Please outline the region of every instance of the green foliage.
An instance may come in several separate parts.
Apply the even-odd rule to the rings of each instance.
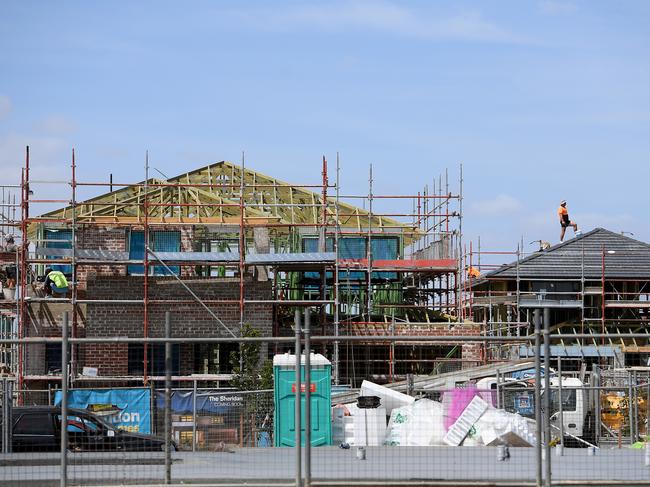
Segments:
[[[239,390],[248,391],[260,390],[273,388],[273,372],[272,363],[269,359],[262,360],[260,355],[261,349],[261,344],[258,342],[254,343],[241,343],[239,351],[232,352],[230,356],[230,363],[233,373],[233,377],[231,384]],[[242,337],[260,337],[262,333],[249,324],[244,324],[242,331]]]

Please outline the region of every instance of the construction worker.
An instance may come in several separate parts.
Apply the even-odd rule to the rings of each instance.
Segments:
[[[14,237],[11,235],[7,235],[5,238],[5,244],[3,248],[3,251],[8,252],[15,252],[18,250],[18,246],[15,243]]]
[[[63,296],[67,293],[68,289],[68,282],[65,276],[62,272],[53,270],[49,267],[45,269],[45,281],[43,286],[43,290],[45,291],[46,295],[51,296],[55,294]]]
[[[481,274],[478,268],[471,266],[468,268],[467,275],[468,273],[468,278],[475,278],[473,279],[479,278]]]
[[[8,265],[5,267],[6,279],[6,284],[8,289],[14,289],[16,285],[17,271],[16,264],[12,265]],[[5,244],[2,248],[2,252],[7,252],[14,253],[18,251],[18,247],[15,243],[13,235],[7,235],[5,238]]]
[[[565,234],[566,228],[570,226],[573,227],[575,233],[579,236],[577,223],[574,222],[569,219],[568,211],[566,207],[566,200],[562,200],[559,207],[557,212],[561,226],[560,241],[561,242],[563,241]]]

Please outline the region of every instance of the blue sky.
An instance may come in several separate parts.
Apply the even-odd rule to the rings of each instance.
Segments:
[[[0,3],[0,169],[4,183],[18,182],[25,144],[31,145],[35,178],[67,178],[71,146],[77,149],[80,180],[106,180],[111,172],[117,182],[142,180],[144,152],[150,150],[151,165],[169,176],[222,159],[238,161],[245,150],[249,167],[288,181],[318,183],[323,153],[333,163],[337,151],[341,152],[343,192],[366,192],[368,164],[375,165],[375,193],[415,193],[447,168],[455,179],[461,161],[465,170],[465,237],[481,237],[485,249],[513,249],[519,240],[559,240],[555,212],[560,199],[568,199],[571,217],[588,230],[597,226],[633,232],[637,238],[650,242],[647,196],[650,178],[650,1],[514,1],[466,1],[200,2],[48,2],[8,1]]]

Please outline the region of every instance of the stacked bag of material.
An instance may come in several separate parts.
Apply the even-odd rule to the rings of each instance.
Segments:
[[[420,399],[409,405],[396,408],[392,410],[386,433],[386,438],[384,444],[394,446],[424,446],[441,445],[444,434],[443,415],[442,403],[426,399]]]
[[[411,397],[369,382],[364,381],[362,388],[362,395],[370,393],[381,399],[381,408],[362,410],[355,405],[337,406],[338,411],[333,411],[333,424],[339,423],[337,437],[349,444],[366,445],[370,446],[382,443],[379,437],[385,432],[383,444],[391,446],[497,446],[530,447],[536,444],[534,423],[519,415],[495,408],[483,399],[480,391],[474,388],[455,389],[444,394],[441,402],[425,399],[416,400]],[[384,426],[386,413],[390,416],[387,427]]]

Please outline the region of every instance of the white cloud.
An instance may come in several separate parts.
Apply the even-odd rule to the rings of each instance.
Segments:
[[[577,6],[574,3],[551,0],[545,0],[547,1],[542,1],[539,5],[541,11],[546,14],[555,15],[566,14],[575,12],[577,10]]]
[[[40,132],[52,135],[66,135],[76,131],[77,127],[72,121],[65,117],[60,115],[50,115],[40,120],[36,125],[36,129]]]
[[[4,95],[0,95],[0,120],[7,118],[12,109],[12,105],[11,101],[9,97]]]
[[[481,201],[472,205],[471,208],[475,213],[483,215],[505,215],[514,213],[520,210],[522,207],[521,203],[514,197],[504,194],[498,194],[495,198]]]
[[[300,26],[330,31],[353,30],[364,29],[406,37],[434,40],[448,39],[457,40],[495,42],[521,42],[522,40],[482,17],[480,13],[474,10],[464,11],[451,16],[436,16],[385,1],[353,0],[339,3],[302,6],[280,11],[239,12],[239,16],[264,28],[277,29],[285,29]]]

